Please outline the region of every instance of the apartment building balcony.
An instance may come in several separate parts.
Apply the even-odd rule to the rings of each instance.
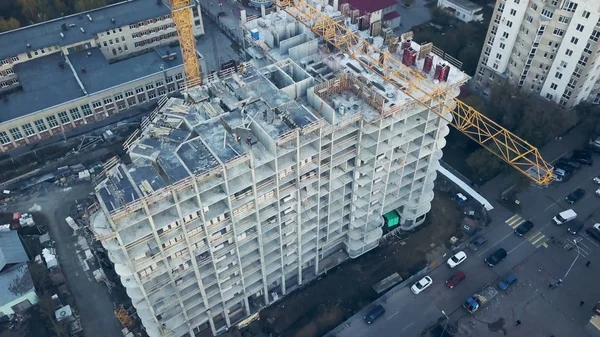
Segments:
[[[213,205],[227,198],[227,194],[219,187],[215,187],[215,188],[200,193],[200,197],[203,207],[209,207],[209,208]],[[216,207],[220,207],[222,206],[218,206]]]

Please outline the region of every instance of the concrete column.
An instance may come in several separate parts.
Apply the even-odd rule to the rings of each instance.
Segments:
[[[247,22],[246,11],[247,10],[241,10],[240,13],[240,22],[245,24]]]
[[[338,10],[339,6],[339,0],[333,0],[333,8],[336,10]]]
[[[266,15],[266,10],[264,4],[261,4],[261,17],[263,17],[263,19]]]

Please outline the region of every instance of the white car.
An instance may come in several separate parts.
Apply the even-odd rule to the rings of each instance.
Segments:
[[[600,196],[600,189],[596,190],[595,194],[598,196]]]
[[[600,176],[597,176],[593,178],[593,182],[597,183],[595,184],[600,184]]]
[[[433,282],[432,278],[428,276],[426,276],[414,284],[411,288],[411,290],[414,294],[418,294],[430,286]]]
[[[460,251],[453,256],[447,260],[447,265],[451,268],[453,268],[457,266],[463,262],[467,259],[467,254],[462,251]]]

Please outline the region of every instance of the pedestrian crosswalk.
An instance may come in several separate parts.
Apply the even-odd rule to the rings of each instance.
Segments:
[[[514,229],[518,227],[521,224],[526,221],[525,219],[518,214],[515,214],[515,215],[505,221],[510,227]]]
[[[547,239],[545,235],[539,231],[537,232],[531,232],[526,234],[526,238],[534,247],[538,248],[546,243]],[[527,220],[518,214],[516,214],[511,217],[504,222],[512,228],[515,229]]]

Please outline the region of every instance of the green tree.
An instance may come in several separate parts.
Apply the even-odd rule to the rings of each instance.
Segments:
[[[20,22],[16,19],[11,17],[11,18],[6,19],[0,18],[0,32],[2,32],[12,30],[20,27]]]
[[[437,24],[444,26],[448,26],[453,22],[456,20],[451,16],[443,9],[440,8],[436,6],[436,7],[431,10],[432,17],[432,21]]]
[[[575,107],[575,111],[580,124],[584,125],[585,131],[590,137],[595,136],[600,130],[600,108],[598,105],[594,105],[587,103],[581,103]]]
[[[480,179],[486,181],[494,177],[500,173],[506,168],[506,166],[503,161],[496,156],[485,148],[480,148],[475,151],[471,152],[468,156],[466,160],[467,165],[474,174],[470,176],[476,175],[477,180]]]

